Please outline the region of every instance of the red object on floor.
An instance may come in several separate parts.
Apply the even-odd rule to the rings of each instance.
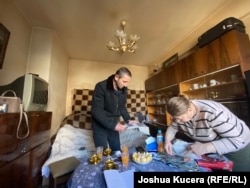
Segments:
[[[214,169],[219,170],[223,170],[232,171],[233,166],[233,162],[229,160],[222,159],[218,159],[211,157],[207,156],[203,156],[202,159],[197,159],[196,161],[198,165],[199,166],[208,168],[213,170]]]

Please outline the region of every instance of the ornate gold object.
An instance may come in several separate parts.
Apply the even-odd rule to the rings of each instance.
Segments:
[[[111,148],[107,148],[103,151],[103,155],[106,156],[110,156],[112,151]]]
[[[130,35],[128,39],[127,35],[124,30],[125,29],[126,21],[127,20],[122,20],[121,23],[121,29],[123,30],[116,30],[115,36],[117,37],[118,43],[117,43],[110,41],[108,42],[107,47],[111,50],[118,52],[121,54],[123,54],[125,52],[135,53],[135,50],[139,47],[136,44],[136,43],[140,38],[139,36],[135,34],[136,35]]]
[[[96,155],[98,154],[93,154],[89,159],[89,163],[92,164],[97,164],[101,162],[101,159]]]
[[[104,170],[117,169],[119,169],[118,165],[114,163],[115,162],[111,159],[109,159],[105,162],[104,169]]]

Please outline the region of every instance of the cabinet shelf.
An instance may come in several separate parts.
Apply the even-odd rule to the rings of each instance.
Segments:
[[[234,102],[243,101],[247,101],[248,100],[247,95],[243,95],[245,96],[231,96],[227,98],[223,98],[213,99],[214,101],[221,102]]]
[[[156,122],[164,125],[169,124],[170,124],[170,119],[166,113],[166,101],[170,98],[179,94],[179,87],[176,83],[175,85],[170,86],[162,89],[147,93],[147,109],[149,117],[149,118],[152,122]]]
[[[238,84],[244,82],[244,80],[242,79],[238,79],[240,80],[228,82],[224,82],[219,84],[217,84],[213,86],[209,86],[201,88],[196,89],[192,89],[192,87],[188,90],[185,91],[185,90],[181,92],[188,94],[189,93],[193,93],[199,91],[210,90],[208,89],[218,88],[229,85]]]
[[[244,97],[246,94],[245,85],[243,77],[241,71],[240,65],[233,65],[235,66],[228,67],[219,71],[214,72],[200,77],[185,81],[180,83],[180,90],[181,94],[187,95],[190,99],[203,99],[222,100],[226,98],[233,98]],[[212,80],[216,84],[210,87]]]
[[[165,124],[164,124],[152,121],[150,121],[147,123],[153,125],[157,126],[161,126],[165,127],[167,125]]]
[[[165,104],[147,104],[147,106],[156,107],[161,107],[167,105]]]
[[[166,116],[166,114],[165,113],[159,114],[161,113],[148,113],[151,115],[162,116]]]

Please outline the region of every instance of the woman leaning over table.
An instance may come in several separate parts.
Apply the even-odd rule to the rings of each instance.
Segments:
[[[168,154],[172,155],[172,145],[171,141],[175,138],[175,135],[178,130],[182,130],[184,134],[196,141],[188,147],[189,150],[200,156],[206,154],[213,153],[217,153],[220,155],[224,155],[233,162],[233,171],[245,171],[250,172],[250,130],[246,123],[240,119],[227,108],[223,105],[217,102],[210,100],[190,100],[185,96],[180,95],[169,99],[167,103],[167,110],[172,118],[172,122],[166,132],[165,139],[165,149]]]

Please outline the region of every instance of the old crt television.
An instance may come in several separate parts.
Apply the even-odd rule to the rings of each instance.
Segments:
[[[8,85],[0,86],[0,93],[2,93],[7,90],[11,90],[15,91],[17,96],[21,98],[23,103],[24,109],[26,111],[46,111],[48,100],[48,82],[43,79],[38,76],[40,75],[28,73],[18,78]],[[10,96],[13,94],[9,93],[8,95]]]

